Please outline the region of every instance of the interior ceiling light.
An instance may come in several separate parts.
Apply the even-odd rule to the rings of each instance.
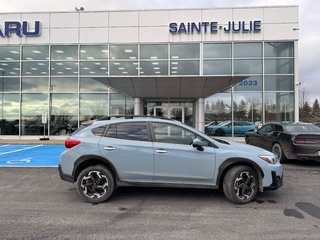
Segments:
[[[177,74],[177,71],[172,71],[172,74]]]
[[[96,58],[92,57],[85,57],[90,60],[94,60]]]
[[[63,72],[59,71],[60,72],[56,72],[59,74],[63,74]]]
[[[178,67],[172,67],[172,69],[178,69]]]
[[[29,69],[33,70],[38,70],[38,68],[36,68],[35,69],[34,67]]]
[[[131,53],[134,52],[130,49],[124,49],[124,52],[129,53]]]
[[[106,53],[108,53],[108,50],[106,49],[101,49],[101,52]]]
[[[74,58],[72,57],[66,57],[66,59],[70,60],[74,60]]]
[[[159,65],[159,63],[157,62],[152,62],[153,65]]]
[[[59,54],[63,54],[65,52],[62,50],[55,50],[55,52]]]
[[[157,74],[158,74],[162,73],[159,71],[154,72]]]
[[[47,74],[47,72],[41,72],[41,74]]]
[[[178,62],[171,62],[172,65],[178,65]]]
[[[116,65],[120,65],[120,63],[119,62],[115,62],[112,64]]]
[[[2,66],[7,66],[9,64],[5,63],[1,63]]]
[[[149,58],[154,59],[158,59],[158,57],[156,56],[152,56]]]
[[[32,52],[36,54],[41,54],[42,52],[38,50],[33,50]]]
[[[117,68],[120,70],[124,70],[126,68],[122,67]]]
[[[130,56],[129,59],[136,59],[136,57],[134,56]]]
[[[138,65],[138,62],[134,62],[131,64],[135,65]]]
[[[71,67],[67,67],[64,69],[68,70],[72,70],[72,68]]]
[[[87,53],[87,51],[82,49],[79,51],[82,53]]]
[[[178,59],[180,57],[178,56],[171,56],[172,59]]]
[[[5,57],[7,58],[4,59],[9,60],[14,60],[11,58]]]
[[[161,67],[155,67],[152,69],[157,70],[161,69],[159,68]]]
[[[97,65],[101,65],[101,63],[100,62],[96,62],[93,64]]]
[[[12,50],[11,52],[10,50],[10,53],[15,54],[19,54],[19,52],[17,51]]]
[[[41,66],[46,65],[44,63],[40,62],[38,63],[37,64]]]
[[[88,72],[91,74],[95,74],[95,72],[93,71]]]
[[[128,74],[128,72],[121,72],[124,74]]]
[[[106,70],[108,68],[104,67],[99,68],[102,70]]]

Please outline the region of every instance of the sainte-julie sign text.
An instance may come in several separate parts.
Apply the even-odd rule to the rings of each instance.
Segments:
[[[170,33],[188,33],[186,34],[195,33],[217,33],[218,31],[222,31],[228,33],[233,32],[237,33],[241,32],[246,33],[256,33],[261,31],[261,22],[260,20],[256,20],[254,21],[228,21],[227,24],[220,24],[217,22],[183,22],[179,23],[175,22],[171,22],[169,25],[169,29]]]

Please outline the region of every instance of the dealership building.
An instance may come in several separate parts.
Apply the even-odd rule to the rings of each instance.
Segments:
[[[183,9],[120,11],[98,11],[94,12],[77,9],[73,12],[42,12],[0,13],[0,108],[0,137],[17,136],[32,136],[43,135],[44,127],[47,135],[52,136],[66,135],[70,128],[78,127],[81,122],[106,116],[120,114],[162,116],[176,119],[203,131],[205,124],[214,121],[237,120],[264,123],[271,121],[298,121],[298,31],[298,6],[200,9]]]

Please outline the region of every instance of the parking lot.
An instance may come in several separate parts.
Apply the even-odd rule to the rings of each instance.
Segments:
[[[260,193],[256,201],[246,205],[235,205],[227,201],[222,192],[215,190],[185,189],[153,188],[119,188],[109,201],[102,204],[95,205],[83,202],[77,194],[75,185],[60,180],[56,167],[59,153],[63,151],[64,146],[60,145],[39,145],[8,146],[1,145],[0,156],[1,166],[11,166],[0,168],[0,239],[319,239],[320,229],[320,164],[311,162],[300,163],[296,162],[284,165],[284,186],[276,191]],[[46,159],[51,167],[43,167]],[[39,168],[31,166],[43,166]]]

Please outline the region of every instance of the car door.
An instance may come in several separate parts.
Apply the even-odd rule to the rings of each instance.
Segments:
[[[203,147],[202,151],[192,146],[192,140],[196,137],[201,138],[191,131],[179,126],[173,124],[153,122],[150,126],[153,132],[155,159],[155,170],[154,181],[160,183],[195,184],[212,184],[215,167],[215,148],[208,146]]]
[[[103,157],[108,160],[114,165],[121,180],[137,182],[153,182],[154,166],[154,151],[148,124],[145,122],[123,122],[125,123],[111,124],[108,128],[106,134],[101,139],[99,143],[99,150]]]
[[[258,130],[256,136],[255,134],[255,139],[252,143],[252,144],[265,149],[270,150],[271,141],[272,134],[274,129],[273,124],[269,124],[265,125]]]

